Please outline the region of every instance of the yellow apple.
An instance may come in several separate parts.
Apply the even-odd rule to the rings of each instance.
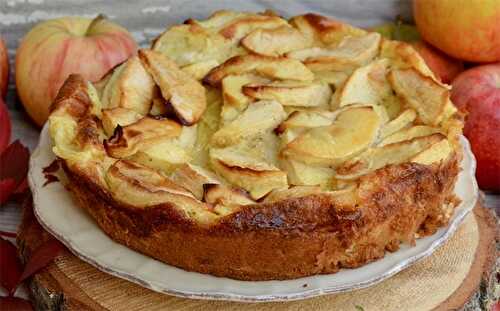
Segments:
[[[454,58],[474,62],[494,62],[500,60],[500,0],[414,0],[413,5],[414,18],[418,29],[422,37],[428,42]]]
[[[75,17],[66,17],[49,20],[36,25],[23,39],[16,53],[16,87],[21,100],[27,112],[37,125],[41,126],[47,119],[49,112],[49,108],[63,82],[71,73],[78,73],[91,81],[97,81],[112,68],[137,52],[137,45],[128,31],[120,26],[107,20],[101,16],[94,19]]]

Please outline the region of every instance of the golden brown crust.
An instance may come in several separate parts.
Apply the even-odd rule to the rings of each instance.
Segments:
[[[76,119],[80,118],[88,114],[91,108],[90,99],[86,91],[85,83],[86,83],[85,79],[81,75],[77,74],[71,74],[67,78],[53,102],[50,108],[51,113],[59,109],[63,106],[69,109],[68,111],[69,115],[70,115]]]
[[[69,189],[74,193],[81,207],[87,210],[107,234],[116,241],[166,263],[188,270],[245,280],[289,279],[316,274],[334,273],[341,268],[354,268],[384,256],[385,250],[396,251],[402,242],[414,243],[416,234],[428,236],[447,223],[448,217],[443,214],[442,205],[455,200],[452,191],[458,171],[458,158],[454,157],[441,165],[427,166],[411,163],[385,167],[361,178],[359,188],[356,194],[360,200],[359,206],[351,206],[332,201],[327,195],[321,194],[271,203],[244,206],[240,211],[224,217],[210,227],[200,227],[167,204],[140,209],[119,203],[101,188],[86,177],[85,173],[71,170],[64,166],[69,179]]]

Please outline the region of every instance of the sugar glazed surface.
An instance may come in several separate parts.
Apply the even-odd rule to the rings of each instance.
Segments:
[[[459,171],[461,120],[449,98],[449,88],[437,79],[410,45],[381,38],[379,34],[370,32],[314,14],[299,15],[288,20],[271,13],[244,13],[220,10],[204,21],[191,20],[167,30],[152,43],[151,49],[144,49],[97,82],[92,83],[75,74],[68,78],[53,104],[49,121],[54,153],[63,161],[69,189],[105,232],[116,241],[168,264],[192,271],[245,280],[287,279],[357,267],[384,256],[385,251],[396,251],[401,243],[414,244],[417,237],[434,233],[440,227],[446,225],[458,201],[452,192]]]

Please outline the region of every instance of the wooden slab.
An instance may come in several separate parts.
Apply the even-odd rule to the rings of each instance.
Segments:
[[[29,285],[37,310],[156,310],[167,309],[198,310],[202,307],[205,311],[214,310],[303,310],[307,309],[322,310],[340,309],[345,310],[356,310],[358,306],[366,310],[389,310],[393,306],[405,306],[401,310],[414,306],[419,310],[429,309],[442,310],[488,310],[493,302],[499,299],[494,290],[499,269],[498,253],[499,245],[497,221],[493,212],[478,205],[450,240],[430,257],[423,260],[414,266],[383,282],[370,288],[348,293],[319,297],[297,302],[248,304],[228,302],[218,302],[183,299],[160,294],[106,274],[83,262],[67,251],[58,257],[55,262],[33,277]],[[24,213],[19,233],[18,242],[21,256],[25,261],[39,245],[52,238],[37,222],[31,209],[27,208]],[[450,294],[443,295],[446,286]]]

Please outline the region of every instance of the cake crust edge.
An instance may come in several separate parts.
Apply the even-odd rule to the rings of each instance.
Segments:
[[[340,204],[321,194],[264,204],[249,205],[209,226],[202,226],[184,215],[176,208],[166,204],[142,208],[130,206],[117,201],[83,172],[68,166],[63,159],[63,167],[68,179],[67,187],[75,196],[79,205],[91,215],[103,231],[114,240],[132,249],[166,263],[186,270],[243,280],[284,280],[312,275],[333,273],[342,268],[356,268],[384,256],[386,250],[392,252],[398,250],[401,243],[415,244],[415,238],[433,234],[440,227],[446,225],[458,201],[452,191],[459,171],[457,155],[445,162],[429,166],[412,163],[387,166],[363,177],[356,193],[360,201],[354,205]]]

